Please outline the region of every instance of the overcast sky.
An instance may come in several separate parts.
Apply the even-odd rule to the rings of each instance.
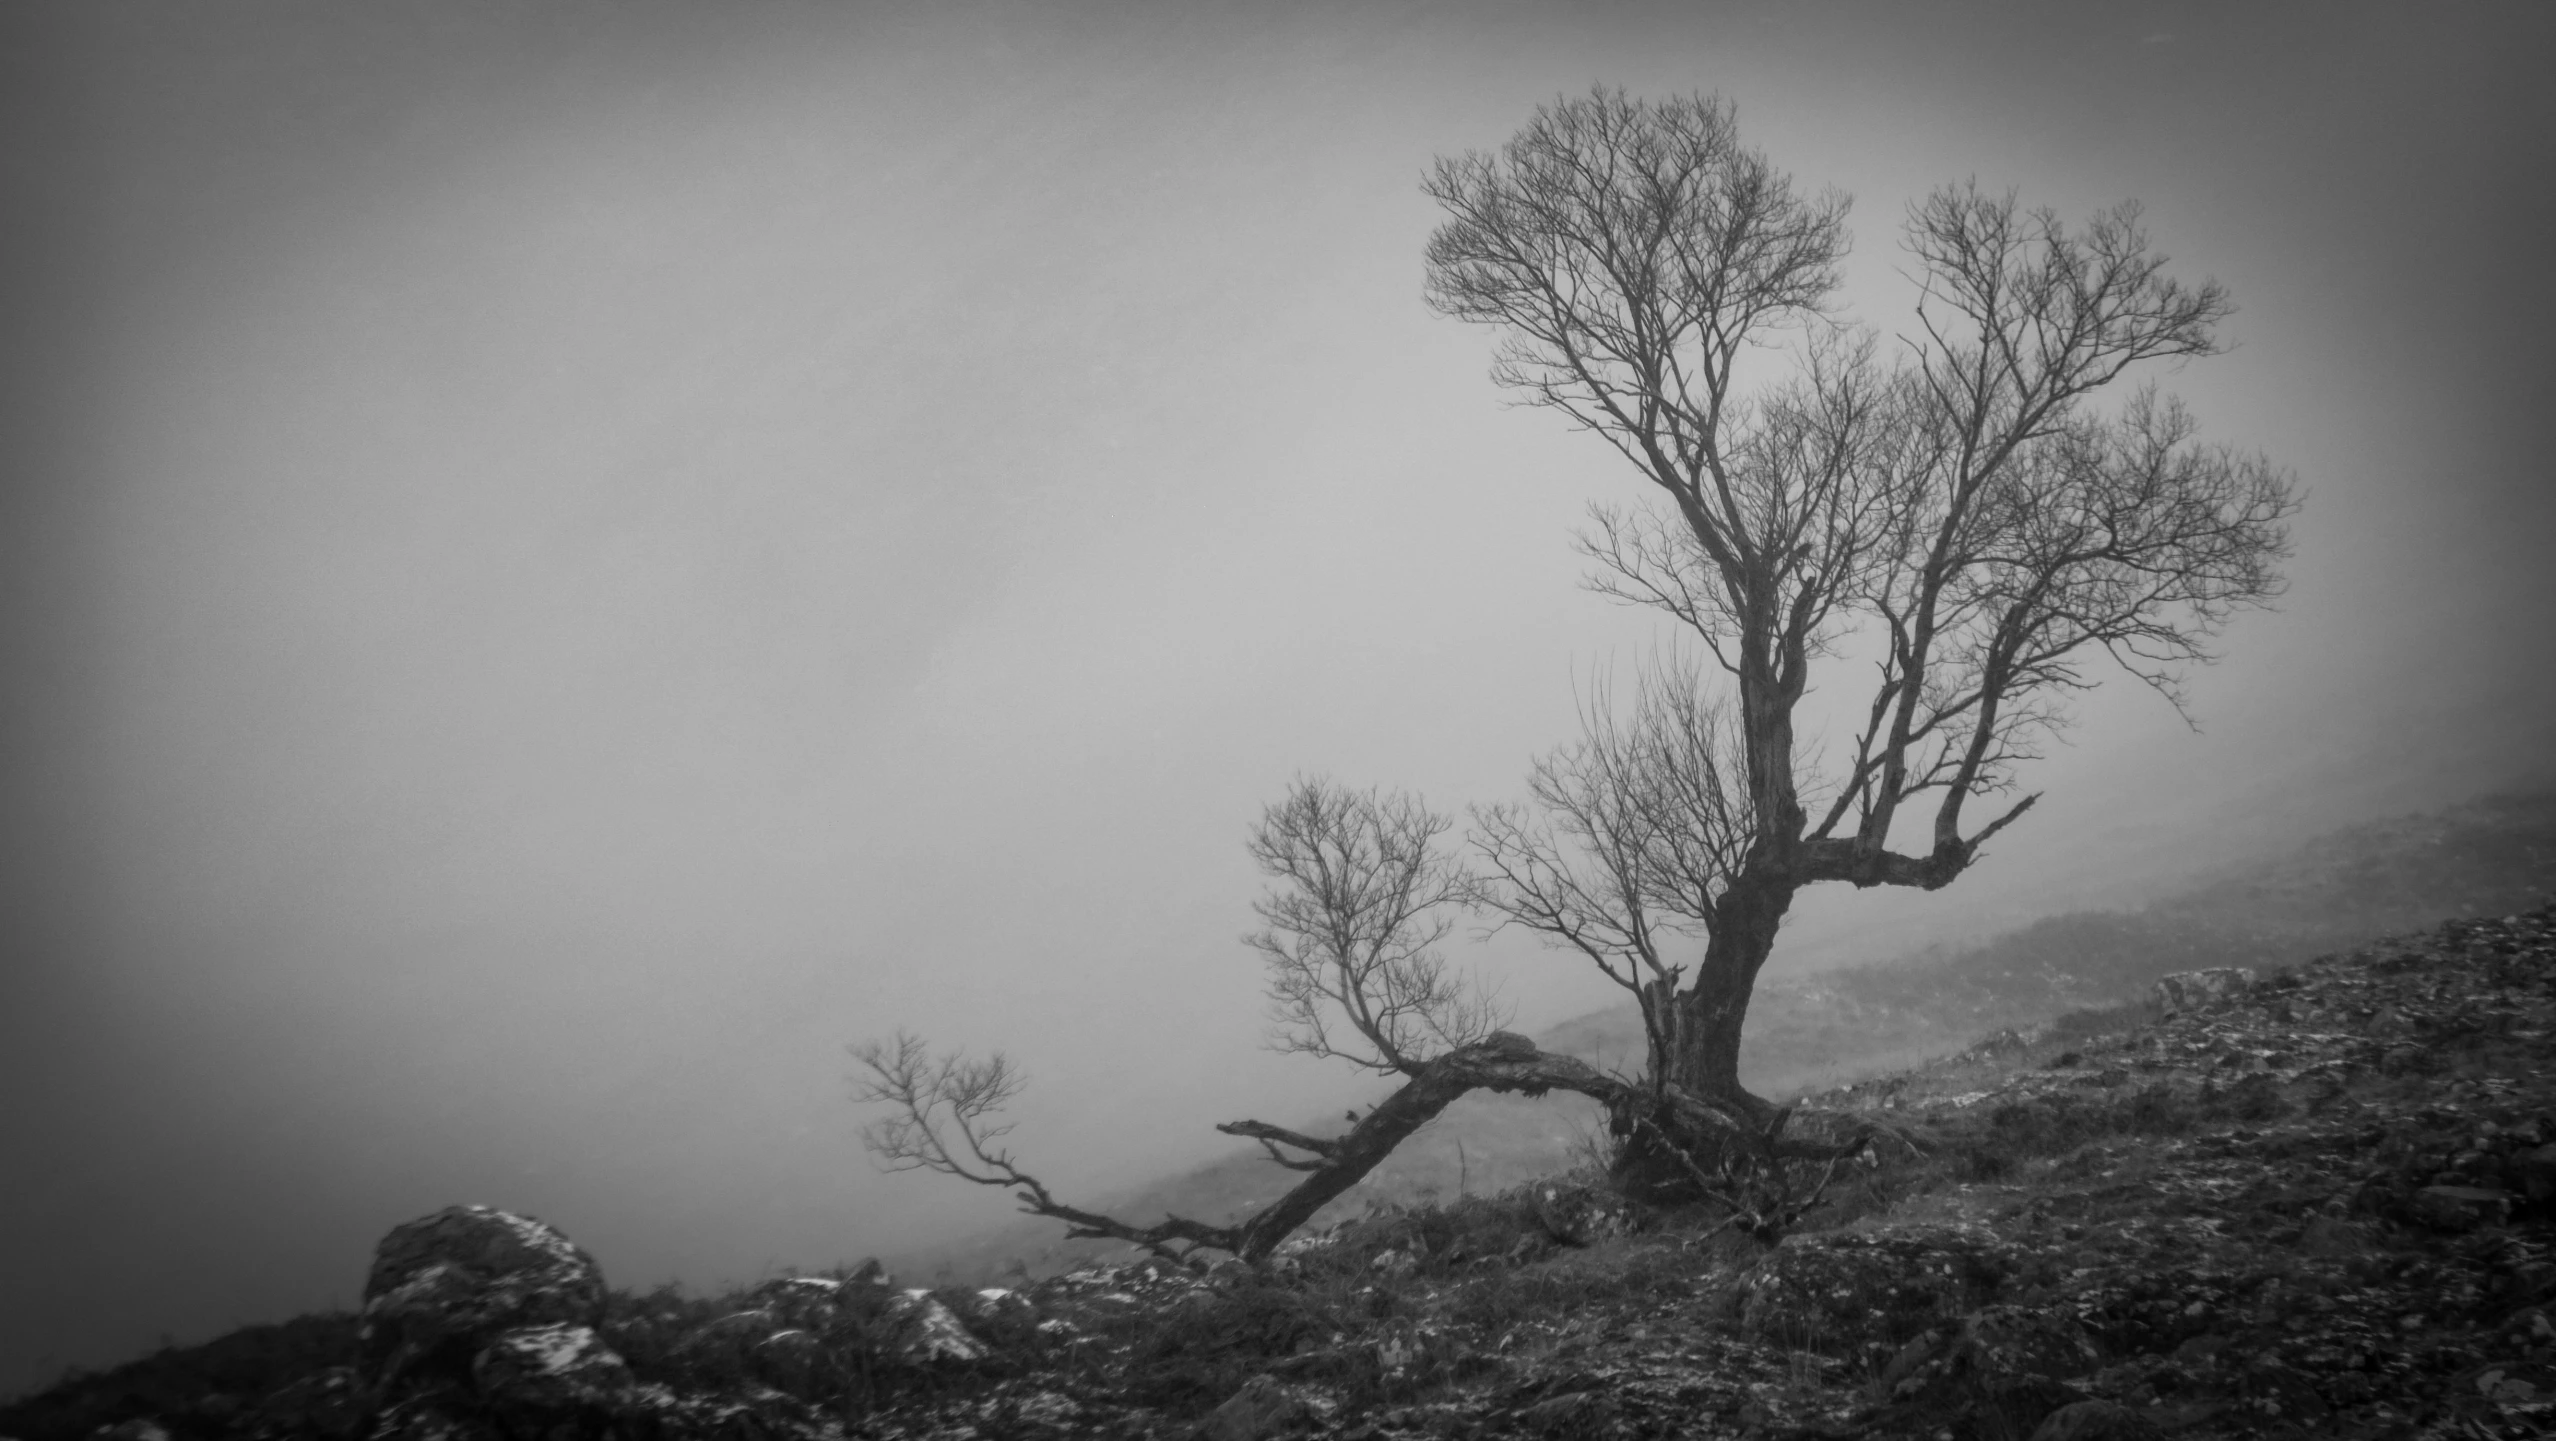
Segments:
[[[437,3],[12,6],[6,25],[7,349],[2,354],[6,964],[0,1009],[0,1389],[353,1296],[381,1231],[451,1201],[499,1203],[560,1224],[621,1284],[712,1283],[907,1247],[1009,1214],[1002,1199],[867,1166],[842,1046],[896,1027],[1011,1053],[1036,1077],[1018,1149],[1071,1195],[1219,1153],[1216,1119],[1313,1115],[1359,1082],[1261,1050],[1244,828],[1297,771],[1417,788],[1446,808],[1516,795],[1528,759],[1571,734],[1580,689],[1664,642],[1663,629],[1581,592],[1568,535],[1588,501],[1634,495],[1620,461],[1487,381],[1488,338],[1421,305],[1431,156],[1496,145],[1557,93],[1720,91],[1779,165],[1855,197],[1852,306],[1887,332],[1906,323],[1896,221],[1928,186],[1972,176],[2073,214],[2135,196],[2180,273],[2233,289],[2232,353],[2167,376],[2216,438],[2271,454],[2308,490],[2283,609],[2243,619],[2193,689],[2199,733],[2135,685],[2109,685],[2035,781],[2048,797],[1959,888],[1936,896],[1805,897],[1779,965],[1861,959],[2059,909],[2131,900],[2203,865],[2336,824],[2550,777],[2552,290],[2556,29],[2545,6],[722,5]],[[1610,1002],[1596,976],[1505,942],[1480,950],[1531,1027]]]

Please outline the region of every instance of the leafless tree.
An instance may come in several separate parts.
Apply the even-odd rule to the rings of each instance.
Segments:
[[[1661,609],[1693,631],[1723,676],[1734,711],[1726,802],[1693,820],[1692,853],[1724,864],[1707,884],[1653,857],[1652,811],[1631,803],[1663,782],[1616,764],[1640,745],[1598,734],[1537,772],[1545,830],[1517,811],[1488,812],[1482,830],[1507,915],[1584,954],[1647,1000],[1653,1085],[1776,1123],[1774,1109],[1739,1086],[1737,1064],[1748,999],[1796,892],[1818,882],[1941,888],[2038,797],[2007,798],[1983,824],[1965,814],[1974,799],[2010,796],[2017,775],[2104,655],[2180,705],[2177,677],[2236,611],[2276,597],[2294,487],[2264,459],[2198,443],[2183,407],[2142,387],[2109,413],[2095,399],[2139,365],[2210,355],[2230,302],[2221,288],[2171,278],[2126,204],[2076,227],[1970,184],[1942,189],[1911,208],[1904,233],[1920,297],[1896,359],[1831,313],[1846,241],[1842,198],[1807,195],[1738,139],[1731,107],[1709,96],[1649,102],[1602,90],[1547,105],[1500,151],[1439,160],[1424,185],[1448,216],[1427,245],[1427,298],[1441,313],[1495,329],[1495,380],[1595,433],[1648,481],[1649,505],[1600,512],[1583,542],[1603,593]],[[1871,668],[1861,727],[1827,764],[1797,743],[1796,718],[1817,661]],[[1932,806],[1921,847],[1892,849],[1910,803]],[[1663,933],[1701,938],[1690,968],[1657,953]],[[1570,871],[1557,836],[1594,868]]]
[[[1582,738],[1535,767],[1530,804],[1478,810],[1472,843],[1486,870],[1470,878],[1440,846],[1450,824],[1415,800],[1304,780],[1261,818],[1250,846],[1275,886],[1257,907],[1277,1044],[1401,1077],[1400,1089],[1334,1138],[1247,1120],[1223,1124],[1305,1178],[1246,1222],[1136,1225],[1062,1204],[1001,1145],[1019,1077],[1002,1058],[935,1057],[914,1037],[860,1049],[865,1099],[889,1108],[867,1137],[880,1161],[1013,1190],[1025,1210],[1178,1257],[1209,1247],[1260,1258],[1467,1090],[1577,1091],[1605,1104],[1629,1155],[1679,1170],[1761,1237],[1787,1227],[1867,1135],[1810,1142],[1785,1137],[1786,1114],[1740,1087],[1736,1063],[1750,993],[1797,891],[1818,882],[1941,888],[2037,798],[2010,798],[2019,772],[2105,656],[2181,707],[2178,677],[2236,612],[2276,597],[2293,484],[2264,460],[2199,443],[2187,411],[2143,385],[2107,411],[2095,399],[2140,366],[2211,354],[2227,295],[2169,277],[2126,205],[2077,227],[1966,184],[1913,206],[1904,231],[1920,299],[1895,353],[1831,313],[1846,242],[1842,197],[1806,194],[1739,140],[1730,107],[1707,97],[1648,102],[1603,90],[1544,106],[1500,152],[1439,160],[1424,184],[1448,215],[1427,246],[1427,297],[1442,313],[1495,328],[1495,379],[1599,436],[1649,483],[1649,505],[1599,511],[1583,542],[1602,594],[1663,610],[1694,633],[1718,676],[1672,667],[1646,676],[1627,717],[1593,697]],[[1613,1076],[1498,1029],[1488,1000],[1453,976],[1438,950],[1466,898],[1583,956],[1638,999],[1650,1044],[1642,1076]],[[1870,676],[1853,735],[1829,753],[1797,744],[1796,719],[1817,663]],[[1826,1166],[1806,1190],[1785,1178],[1803,1161]],[[1991,796],[2003,807],[1982,824],[1965,808]]]

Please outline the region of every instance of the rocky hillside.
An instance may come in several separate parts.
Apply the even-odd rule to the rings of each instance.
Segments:
[[[2069,912],[1978,943],[1808,975],[1769,974],[1753,1000],[1742,1077],[1761,1093],[1783,1098],[1920,1064],[2003,1030],[2045,1027],[2069,1012],[2134,1002],[2167,973],[2223,967],[2275,968],[2453,917],[2511,914],[2556,901],[2556,794],[2496,796],[2436,812],[2366,823],[2316,838],[2287,855],[2213,875],[2134,911]],[[1459,1102],[1325,1215],[1334,1221],[1382,1204],[1419,1205],[1494,1192],[1586,1162],[1600,1124],[1593,1105],[1575,1099],[1474,1095]],[[1064,1241],[1052,1221],[1021,1221],[958,1243],[896,1258],[901,1268],[939,1279],[982,1282],[1050,1275],[1126,1253],[1113,1243]],[[1109,1213],[1146,1218],[1170,1212],[1222,1223],[1241,1218],[1276,1196],[1291,1179],[1252,1148],[1238,1148],[1216,1161],[1103,1201]],[[1616,1069],[1638,1069],[1644,1048],[1638,1015],[1628,1006],[1577,1017],[1535,1036],[1541,1048]]]
[[[901,1289],[875,1269],[779,1279],[721,1298],[614,1293],[569,1240],[521,1216],[455,1208],[397,1228],[374,1256],[359,1316],[311,1317],[72,1381],[0,1411],[0,1435],[52,1438],[496,1437],[1320,1437],[1359,1441],[1454,1437],[2358,1438],[2540,1436],[2556,1421],[2556,907],[2499,919],[2469,920],[2261,975],[2225,971],[2168,979],[2151,999],[1807,1098],[1800,1123],[1885,1134],[1776,1245],[1743,1235],[1712,1205],[1655,1211],[1624,1203],[1587,1175],[1369,1215],[1303,1239],[1270,1266],[1192,1272],[1161,1262],[1089,1268],[1013,1290]]]

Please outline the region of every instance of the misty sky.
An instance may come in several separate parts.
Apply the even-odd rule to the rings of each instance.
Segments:
[[[1887,331],[1906,323],[1896,220],[1925,188],[1969,176],[2074,214],[2134,196],[2181,274],[2233,289],[2232,353],[2165,376],[2217,439],[2271,454],[2307,487],[2288,599],[2240,622],[2193,690],[2199,733],[2135,685],[2109,684],[2034,781],[2048,797],[1957,889],[1935,896],[1805,896],[1778,965],[1884,958],[1919,940],[2142,895],[2208,864],[2331,825],[2550,777],[2556,206],[2556,21],[2544,6],[1736,6],[443,3],[18,6],[5,22],[8,327],[0,358],[7,970],[0,978],[0,1388],[353,1296],[381,1231],[451,1201],[499,1203],[560,1224],[621,1284],[712,1283],[914,1245],[1009,1215],[1002,1198],[868,1167],[842,1046],[898,1026],[1014,1055],[1035,1076],[1018,1150],[1071,1196],[1218,1153],[1217,1119],[1298,1119],[1359,1090],[1355,1076],[1261,1051],[1244,829],[1298,771],[1420,789],[1445,808],[1517,795],[1529,758],[1572,734],[1583,689],[1667,642],[1664,628],[1582,593],[1568,537],[1589,500],[1634,498],[1621,462],[1488,382],[1489,338],[1421,305],[1422,170],[1434,154],[1495,146],[1559,92],[1719,90],[1779,165],[1855,197],[1851,306]],[[1594,974],[1507,941],[1478,949],[1530,1027],[1611,1002]]]

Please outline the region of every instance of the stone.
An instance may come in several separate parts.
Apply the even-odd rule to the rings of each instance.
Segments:
[[[1198,1431],[1202,1441],[1260,1441],[1304,1430],[1319,1419],[1319,1413],[1308,1401],[1268,1374],[1255,1375],[1207,1417]]]
[[[482,1399],[503,1410],[563,1413],[614,1408],[626,1398],[636,1382],[627,1365],[590,1327],[555,1323],[504,1331],[472,1360],[472,1380]]]
[[[908,1364],[928,1365],[982,1362],[989,1354],[988,1348],[975,1337],[950,1307],[923,1289],[906,1290],[888,1302],[887,1315],[897,1327],[892,1345],[895,1358]]]
[[[917,1368],[984,1361],[991,1351],[957,1310],[923,1288],[895,1289],[884,1271],[865,1270],[845,1279],[822,1276],[782,1277],[763,1283],[746,1295],[747,1305],[716,1323],[757,1339],[752,1344],[776,1365],[785,1363],[817,1372],[833,1369],[833,1353],[845,1344],[867,1349],[875,1359]],[[990,1287],[966,1298],[971,1318],[995,1331],[1036,1329],[1035,1309],[1015,1292]]]
[[[960,1296],[953,1308],[971,1334],[997,1347],[1005,1345],[1007,1341],[1024,1341],[1037,1334],[1042,1318],[1036,1305],[1019,1290],[987,1286]]]
[[[411,1377],[463,1380],[477,1354],[502,1334],[519,1328],[558,1325],[592,1328],[602,1320],[605,1281],[593,1260],[556,1230],[531,1218],[486,1207],[455,1206],[396,1227],[379,1243],[364,1289],[359,1345],[365,1382],[376,1387]]]
[[[2169,1015],[2201,1008],[2244,993],[2256,983],[2256,972],[2250,968],[2223,967],[2171,974],[2162,978],[2154,985],[2153,998],[2162,1011]]]

